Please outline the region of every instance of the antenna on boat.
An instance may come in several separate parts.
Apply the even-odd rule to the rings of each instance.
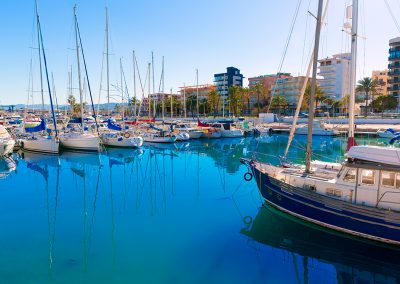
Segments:
[[[318,56],[320,36],[322,15],[323,0],[319,0],[318,5],[318,9],[316,29],[315,36],[314,48],[313,57],[313,71],[312,75],[311,88],[309,104],[308,128],[307,146],[306,155],[306,172],[309,173],[311,168],[312,143],[312,135],[314,115],[315,102],[316,80],[318,65],[317,67],[318,61]]]
[[[350,85],[349,108],[349,117],[348,142],[346,152],[353,146],[356,146],[357,144],[354,137],[354,129],[355,125],[354,120],[355,95],[356,75],[357,53],[357,44],[358,22],[358,0],[353,0],[352,5],[351,18],[352,16],[351,38],[351,42],[350,75]]]

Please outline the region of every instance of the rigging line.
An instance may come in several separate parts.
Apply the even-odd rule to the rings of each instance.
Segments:
[[[297,19],[302,0],[298,0],[298,2],[293,19],[292,20],[291,26],[290,28],[288,37],[285,44],[284,52],[283,52],[281,60],[279,64],[278,71],[275,78],[270,101],[267,111],[268,114],[271,106],[272,100],[272,99],[275,93],[277,83],[279,75],[280,71],[281,72],[286,55],[289,45]]]
[[[310,16],[307,12],[306,22],[304,38],[302,54],[301,67],[301,73],[303,73],[304,63],[305,50],[307,38],[308,31],[308,27],[309,19]],[[308,9],[309,10],[310,10],[311,2],[311,0],[309,0]]]
[[[97,113],[99,113],[100,97],[101,97],[102,87],[103,78],[104,64],[105,52],[103,51],[107,48],[105,47],[106,43],[106,35],[104,35],[104,41],[102,57],[101,70],[100,79],[100,83],[98,97],[97,109]]]
[[[388,0],[384,0],[386,6],[396,26],[396,27],[400,33],[400,26],[396,19],[395,15],[394,15],[392,10],[390,6],[387,1]]]

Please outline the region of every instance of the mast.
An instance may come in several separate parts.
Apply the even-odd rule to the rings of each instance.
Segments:
[[[151,52],[152,64],[151,62],[152,66],[152,90],[154,96],[155,94],[155,82],[154,77],[155,79],[154,72],[154,58],[153,51]],[[156,101],[158,100],[158,96],[156,96],[154,101],[153,108],[153,112],[155,118],[156,115]]]
[[[106,70],[107,84],[107,110],[109,117],[110,115],[110,99],[109,80],[109,37],[108,32],[109,34],[108,19],[108,9],[106,6],[105,10],[106,16],[106,66],[107,72]]]
[[[137,105],[136,88],[136,76],[135,59],[135,52],[133,49],[133,61],[134,77],[134,101],[135,99],[134,106],[134,115],[136,119],[136,113],[137,115],[136,109]]]
[[[75,29],[76,49],[77,60],[78,76],[79,92],[80,96],[80,100],[81,120],[81,128],[82,134],[84,131],[84,127],[83,122],[84,118],[83,101],[82,86],[80,68],[79,43],[78,39],[77,20],[77,15],[76,13],[77,7],[75,4],[74,9]]]
[[[310,57],[309,63],[308,66],[302,88],[300,92],[299,100],[298,100],[293,122],[291,127],[289,136],[288,141],[283,157],[286,158],[292,141],[294,136],[294,134],[296,127],[298,118],[301,108],[305,92],[308,82],[313,62],[313,52]],[[324,22],[324,20],[326,16],[329,2],[329,0],[327,0],[325,4],[324,10],[321,21]],[[279,74],[277,74],[278,79],[279,78]]]
[[[171,120],[173,117],[173,100],[172,91],[172,87],[170,90],[171,100],[170,98],[171,110]]]
[[[165,87],[164,82],[165,84],[164,77],[164,55],[162,58],[162,97],[163,95],[162,102],[162,114],[163,122],[165,118],[164,119],[165,111],[165,94],[164,85]]]
[[[224,73],[223,89],[224,93],[222,97],[223,101],[222,103],[222,107],[223,117],[225,117],[225,88],[226,78]]]
[[[351,57],[350,62],[351,60],[350,67],[350,85],[349,108],[349,122],[348,137],[347,152],[352,146],[356,146],[357,144],[354,137],[354,125],[355,127],[354,118],[355,96],[356,74],[357,54],[358,20],[358,0],[352,0],[352,18],[351,41]]]
[[[196,102],[197,114],[197,118],[199,118],[199,95],[198,80],[198,69],[196,69]]]
[[[38,27],[40,38],[41,47],[43,51],[43,58],[45,70],[47,84],[49,95],[49,96],[51,111],[53,119],[53,124],[55,133],[55,137],[58,137],[57,123],[55,115],[51,92],[49,76],[48,72],[46,56],[45,53],[43,40],[39,18],[38,19]]]
[[[316,78],[318,66],[317,67],[318,61],[318,56],[320,36],[321,23],[323,3],[323,0],[319,0],[318,5],[317,23],[316,26],[315,39],[313,57],[313,68],[311,86],[310,98],[309,103],[308,128],[307,146],[306,155],[306,172],[309,173],[311,168],[312,142],[312,135],[314,116],[315,100],[316,82]]]
[[[38,47],[39,65],[40,74],[40,78],[41,96],[42,108],[42,112],[44,112],[44,93],[43,84],[42,65],[42,59],[40,41],[40,21],[38,11],[38,1],[35,1],[36,10],[37,24],[37,29]]]
[[[186,87],[184,82],[183,94],[184,108],[184,117],[186,120],[187,116],[186,103]]]
[[[148,108],[148,116],[150,119],[151,115],[151,104],[150,87],[151,83],[150,85],[150,79],[151,73],[150,75],[151,69],[151,63],[148,63],[148,105],[149,103]]]
[[[124,95],[123,78],[123,71],[122,62],[122,58],[120,58],[120,64],[121,80],[121,89],[122,105],[122,132],[125,132],[125,127],[124,110],[125,110],[124,105]]]

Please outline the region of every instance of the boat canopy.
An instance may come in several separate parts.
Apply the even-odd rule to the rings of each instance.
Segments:
[[[365,161],[385,164],[389,165],[400,166],[400,148],[389,147],[367,146],[352,146],[349,151],[347,155],[348,159],[359,160]]]
[[[43,118],[42,117],[41,123],[39,125],[32,127],[25,127],[25,132],[30,133],[38,132],[43,131],[46,129],[45,119]]]

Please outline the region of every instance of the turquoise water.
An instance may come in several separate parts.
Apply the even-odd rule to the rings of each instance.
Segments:
[[[264,209],[255,183],[242,181],[246,168],[238,162],[240,157],[258,155],[261,159],[275,163],[285,150],[287,136],[275,135],[264,139],[236,139],[202,140],[172,145],[158,145],[146,146],[139,150],[112,149],[100,154],[64,152],[59,156],[50,156],[27,153],[14,154],[16,169],[12,171],[12,164],[4,160],[0,162],[2,177],[0,182],[0,283],[350,283],[395,283],[400,281],[399,257],[397,253],[328,234],[300,224],[269,208]],[[341,138],[315,138],[313,149],[316,157],[328,160],[337,160],[343,153],[344,144]],[[304,160],[305,139],[297,138],[289,156],[292,160]],[[385,143],[381,141],[364,139],[358,143]]]

